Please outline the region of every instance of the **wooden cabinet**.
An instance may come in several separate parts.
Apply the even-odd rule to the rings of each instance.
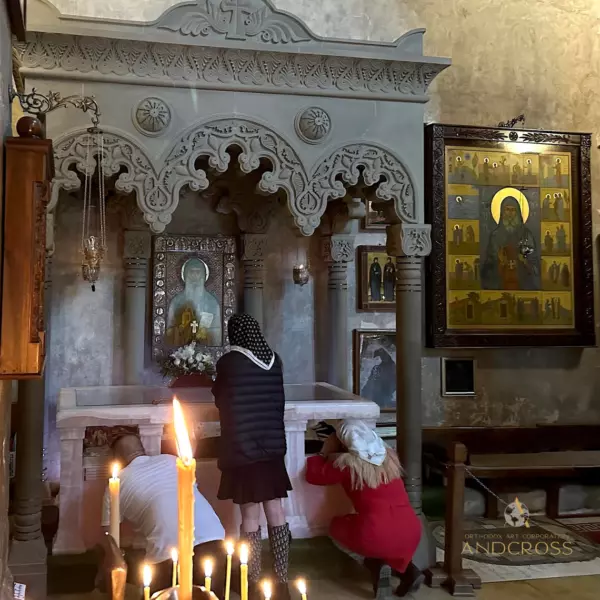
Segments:
[[[43,371],[45,354],[44,333],[44,286],[46,242],[46,210],[53,173],[52,141],[31,137],[5,139],[4,222],[2,241],[3,254],[2,267],[2,299],[0,329],[0,379],[24,379],[40,376]],[[20,128],[26,136],[32,133]]]

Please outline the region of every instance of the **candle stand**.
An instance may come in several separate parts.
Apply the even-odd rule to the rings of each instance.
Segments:
[[[151,600],[179,600],[179,588],[178,587],[172,587],[156,592],[152,595]],[[216,595],[211,592],[207,592],[204,587],[198,586],[193,586],[192,591],[192,600],[218,600]]]

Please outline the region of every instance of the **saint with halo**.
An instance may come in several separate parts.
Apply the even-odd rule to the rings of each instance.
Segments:
[[[523,192],[513,188],[504,188],[496,193],[492,201],[491,208],[492,216],[497,225],[490,235],[481,272],[482,288],[493,290],[536,290],[539,286],[539,253],[534,235],[526,224],[529,214],[529,203]]]
[[[200,344],[208,346],[222,346],[221,308],[218,301],[212,293],[205,288],[209,275],[209,267],[202,259],[194,257],[187,260],[182,267],[181,276],[184,283],[184,289],[173,297],[168,309],[166,339],[168,343],[178,347],[195,341]]]

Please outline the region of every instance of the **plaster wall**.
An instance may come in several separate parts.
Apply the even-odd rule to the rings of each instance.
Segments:
[[[452,57],[453,65],[435,80],[431,89],[432,99],[426,107],[426,121],[488,125],[526,113],[527,126],[598,133],[600,110],[593,93],[600,88],[599,35],[600,2],[584,0],[542,0],[495,2],[491,0],[403,0],[352,1],[326,0],[317,5],[309,0],[275,0],[274,5],[300,16],[317,35],[358,39],[391,40],[412,27],[426,27],[425,50],[427,54]],[[426,351],[423,360],[423,422],[427,425],[496,425],[533,424],[539,422],[588,422],[600,419],[600,383],[597,366],[599,356],[596,350],[537,349],[533,350],[490,350],[464,354],[477,357],[477,396],[473,399],[445,399],[440,396],[440,353]],[[157,18],[174,0],[164,0],[96,3],[91,0],[52,0],[61,11],[72,14],[148,21]],[[314,303],[307,286],[293,302],[294,313],[307,320]],[[593,153],[593,190],[600,186],[600,169],[597,152]],[[379,325],[394,324],[386,315],[372,319]],[[353,315],[348,330],[359,324],[360,316]],[[594,211],[595,234],[600,226],[600,217]],[[300,298],[305,296],[306,311],[299,309]],[[325,272],[315,274],[315,281],[324,281]],[[414,148],[414,155],[420,159],[422,149]],[[595,208],[600,208],[600,202],[594,199]]]
[[[12,381],[0,381],[0,599],[7,600],[12,597],[12,578],[8,569],[9,533],[8,514],[10,417]],[[0,3],[0,141],[10,134],[10,127],[11,123],[8,90],[12,75],[12,64],[11,35],[5,3]],[[3,195],[3,143],[0,143],[0,204],[2,203]]]

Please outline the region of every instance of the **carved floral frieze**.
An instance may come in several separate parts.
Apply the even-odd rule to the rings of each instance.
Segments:
[[[336,95],[362,98],[370,96],[401,100],[409,96],[418,96],[425,102],[428,87],[437,74],[447,67],[446,63],[337,56],[264,51],[161,43],[55,34],[32,33],[29,42],[18,44],[17,48],[24,68],[44,71],[55,70],[70,72],[73,78],[84,78],[93,71],[97,77],[122,78],[124,83],[142,83],[163,81],[170,86],[187,85],[209,89],[259,89],[263,92],[286,90],[295,93],[322,95],[324,91]]]

